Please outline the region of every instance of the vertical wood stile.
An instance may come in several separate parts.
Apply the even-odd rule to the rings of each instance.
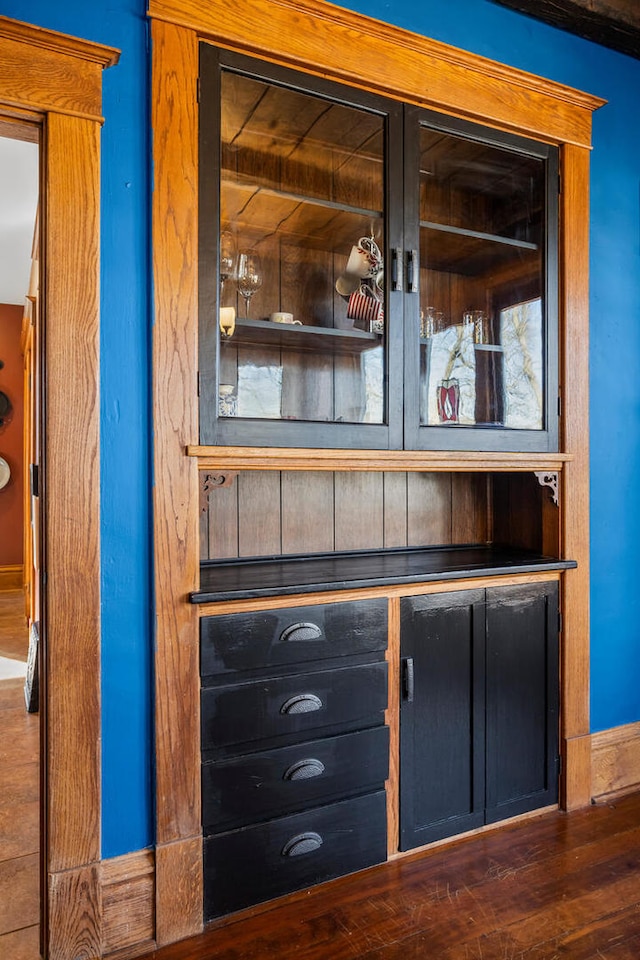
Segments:
[[[387,850],[389,858],[397,853],[399,844],[399,806],[400,744],[400,597],[389,598],[388,625],[389,637],[386,655],[389,673],[389,698],[385,721],[389,728],[390,739],[389,752],[389,777],[386,784],[387,798]]]
[[[197,97],[198,51],[196,34],[159,22],[153,22],[152,116],[154,147],[153,239],[155,317],[153,355],[154,463],[156,642],[156,809],[157,816],[156,937],[159,943],[169,943],[201,930],[202,925],[202,889],[200,799],[199,690],[197,611],[185,600],[198,581],[198,490],[197,463],[185,456],[185,446],[197,436]]]
[[[589,446],[587,425],[589,412],[588,377],[589,361],[589,153],[587,149],[568,145],[562,151],[561,239],[564,268],[561,283],[561,310],[565,316],[564,339],[561,345],[561,392],[563,407],[562,429],[565,450],[574,456],[563,471],[562,509],[563,529],[563,555],[577,560],[578,568],[566,572],[564,582],[564,626],[561,640],[562,658],[562,719],[561,734],[565,752],[564,803],[568,810],[587,804],[591,797],[589,683]]]
[[[47,676],[46,693],[47,848],[46,859],[50,913],[50,957],[65,960],[72,943],[99,943],[101,919],[98,877],[95,865],[100,858],[101,777],[100,728],[99,427],[98,360],[99,338],[99,205],[100,201],[99,124],[52,113],[46,120],[46,212],[44,232],[48,270],[45,277],[46,329],[47,333],[45,439],[46,491],[45,535]],[[69,277],[74,277],[74,296],[69,298]]]

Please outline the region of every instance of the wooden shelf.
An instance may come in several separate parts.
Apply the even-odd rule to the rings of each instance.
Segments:
[[[530,261],[540,249],[537,243],[522,241],[510,238],[428,221],[420,221],[420,229],[434,235],[433,240],[420,243],[423,252],[421,267],[440,271],[457,273],[466,276],[480,276],[492,269],[514,262]]]
[[[198,459],[198,469],[212,471],[237,470],[306,470],[412,472],[560,472],[565,463],[573,459],[573,455],[560,453],[509,453],[487,452],[357,450],[290,448],[262,448],[256,447],[188,445],[185,454]]]
[[[256,558],[209,562],[201,565],[200,589],[189,594],[192,603],[204,603],[352,589],[357,589],[415,583],[462,579],[477,576],[493,576],[569,569],[577,566],[574,561],[542,556],[534,552],[506,546],[473,545],[325,554],[307,557],[299,556],[286,556],[275,558]]]
[[[306,325],[276,323],[271,321],[241,319],[236,321],[235,332],[231,337],[221,337],[221,346],[247,345],[274,346],[294,351],[309,351],[323,355],[342,354],[357,354],[382,344],[382,335],[363,331],[354,328],[346,330]]]

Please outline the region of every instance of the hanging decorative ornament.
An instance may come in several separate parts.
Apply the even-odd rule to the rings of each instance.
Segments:
[[[0,391],[0,429],[11,422],[13,410],[11,402],[8,396],[4,392]]]
[[[0,490],[4,488],[8,483],[10,479],[11,473],[10,467],[7,461],[0,455]]]

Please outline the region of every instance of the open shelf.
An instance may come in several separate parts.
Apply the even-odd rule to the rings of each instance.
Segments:
[[[239,559],[206,562],[201,565],[200,589],[189,594],[192,604],[320,592],[461,579],[477,576],[493,576],[569,569],[578,566],[574,561],[549,557],[527,550],[507,546],[471,545],[322,554],[318,555]]]

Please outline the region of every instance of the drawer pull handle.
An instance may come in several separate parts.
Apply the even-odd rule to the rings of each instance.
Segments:
[[[283,779],[290,781],[305,780],[321,776],[325,769],[324,763],[314,758],[309,758],[298,761],[290,766],[283,775]]]
[[[321,699],[313,694],[301,694],[290,698],[283,703],[280,709],[281,714],[287,715],[314,712],[323,708],[323,703]]]
[[[309,831],[295,836],[287,841],[281,852],[281,856],[292,857],[307,854],[319,849],[323,842],[322,837],[317,833]]]
[[[320,626],[311,622],[298,622],[287,627],[281,634],[280,639],[282,642],[293,641],[309,641],[319,639],[322,635],[322,630]]]

